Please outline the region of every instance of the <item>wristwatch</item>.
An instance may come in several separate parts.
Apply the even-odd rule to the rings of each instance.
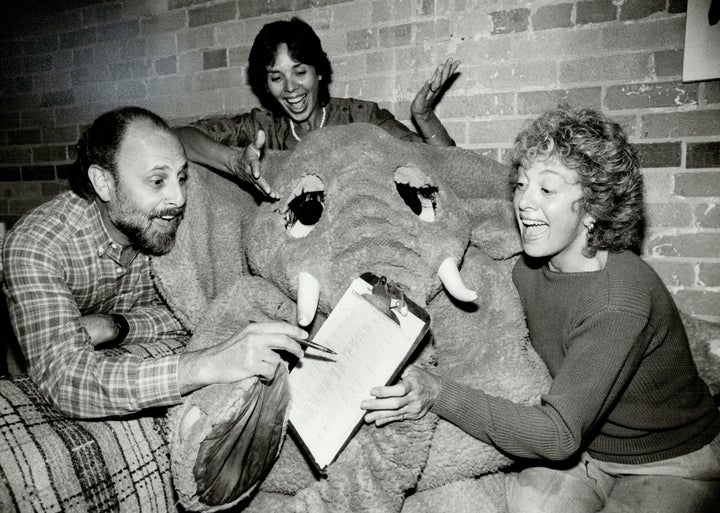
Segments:
[[[112,320],[117,330],[117,335],[113,341],[114,342],[119,344],[126,338],[129,332],[129,325],[127,320],[124,315],[114,313],[110,315]]]

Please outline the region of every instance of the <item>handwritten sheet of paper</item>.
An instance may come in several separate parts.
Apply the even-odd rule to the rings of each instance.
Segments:
[[[321,355],[310,350],[289,375],[293,399],[291,403],[290,421],[320,468],[324,468],[333,461],[364,416],[365,411],[360,408],[361,401],[369,398],[372,387],[385,385],[413,346],[425,323],[411,313],[401,319],[402,327],[360,295],[372,293],[372,287],[359,277],[351,285],[313,339],[335,350],[337,355]]]

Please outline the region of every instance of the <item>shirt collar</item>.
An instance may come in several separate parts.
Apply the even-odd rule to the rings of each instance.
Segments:
[[[100,257],[107,256],[117,263],[121,263],[121,256],[123,247],[110,236],[104,222],[97,202],[93,200],[88,211],[91,224],[94,228],[94,238],[98,256]]]

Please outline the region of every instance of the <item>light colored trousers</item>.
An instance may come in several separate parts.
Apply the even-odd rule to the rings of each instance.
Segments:
[[[564,468],[532,467],[507,475],[506,486],[509,513],[588,513],[592,512],[635,513],[720,513],[720,434],[715,440],[701,449],[686,455],[651,463],[634,465],[604,462],[593,458],[587,453],[582,453],[577,464]]]

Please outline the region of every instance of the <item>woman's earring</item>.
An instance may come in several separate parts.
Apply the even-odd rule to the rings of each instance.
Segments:
[[[586,226],[587,231],[591,234],[594,232],[595,226],[595,221],[590,221]]]

